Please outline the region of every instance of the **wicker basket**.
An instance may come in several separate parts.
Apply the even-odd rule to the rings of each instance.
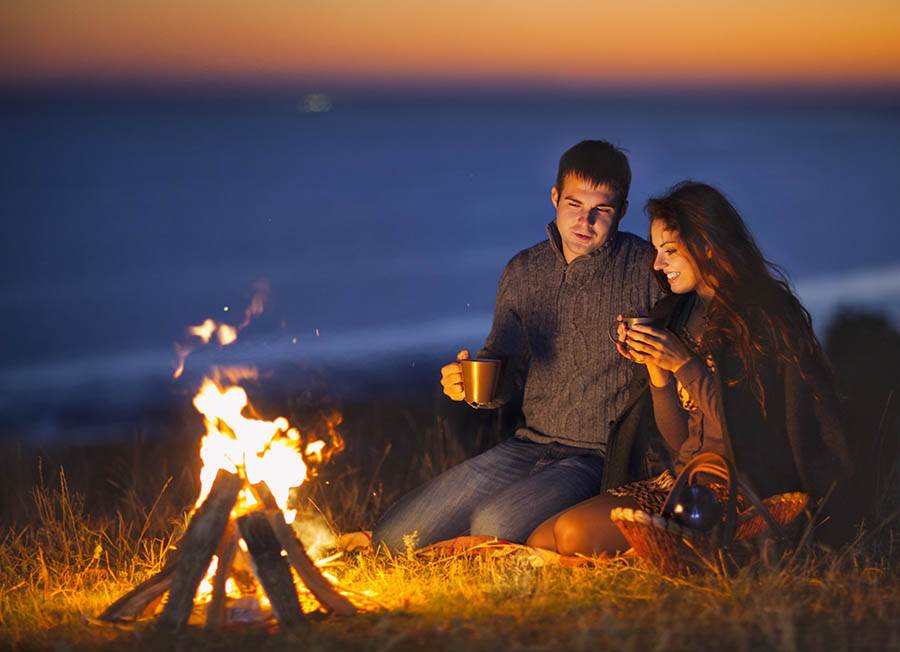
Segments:
[[[726,505],[726,518],[709,533],[690,529],[666,517],[628,508],[614,508],[611,513],[611,518],[639,557],[660,572],[666,574],[686,574],[711,570],[720,568],[720,553],[731,548],[742,550],[732,561],[747,562],[747,551],[753,546],[733,544],[748,544],[768,535],[781,539],[787,539],[787,529],[806,508],[809,498],[805,493],[795,492],[776,495],[761,501],[746,487],[738,481],[730,464],[722,459],[722,472],[719,477],[729,483],[727,487],[720,485],[713,490],[718,494],[730,494],[731,499]],[[693,479],[693,475],[699,472],[706,472],[722,458],[706,454],[690,468],[686,467],[673,488],[668,505],[676,491]]]

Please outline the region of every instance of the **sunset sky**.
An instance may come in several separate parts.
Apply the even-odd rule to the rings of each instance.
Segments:
[[[4,0],[0,5],[0,82],[94,79],[131,80],[193,80],[315,79],[341,81],[378,80],[406,82],[494,82],[523,83],[553,81],[575,84],[603,82],[643,83],[660,81],[900,84],[900,3],[895,0],[797,0],[790,2],[767,0],[744,3],[695,0],[667,0],[530,2],[519,0],[461,0],[440,3],[405,0],[59,0]]]

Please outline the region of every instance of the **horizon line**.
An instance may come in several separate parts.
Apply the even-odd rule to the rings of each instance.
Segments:
[[[541,79],[427,78],[419,79],[400,77],[365,78],[288,75],[244,76],[240,75],[148,76],[78,76],[29,78],[0,76],[0,93],[71,91],[226,91],[233,90],[316,92],[334,94],[392,94],[452,95],[462,93],[478,93],[488,95],[523,95],[557,94],[568,96],[640,95],[697,93],[715,95],[768,94],[792,96],[844,94],[850,92],[862,92],[875,95],[900,94],[900,79],[802,79],[758,78],[738,79],[672,78],[623,80],[619,79],[574,80],[568,79]]]

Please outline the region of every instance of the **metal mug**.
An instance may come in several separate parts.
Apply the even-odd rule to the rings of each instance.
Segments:
[[[479,358],[459,360],[462,368],[463,382],[466,402],[473,407],[482,407],[491,403],[494,397],[500,374],[501,361],[496,359]]]
[[[608,330],[608,335],[611,341],[615,344],[620,343],[618,339],[618,328],[619,324],[624,324],[626,329],[632,328],[636,325],[643,325],[657,328],[661,328],[664,326],[661,320],[653,317],[639,316],[630,316],[623,318],[622,322],[617,321],[612,324]]]

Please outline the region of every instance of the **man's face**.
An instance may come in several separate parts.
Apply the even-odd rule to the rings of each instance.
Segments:
[[[567,263],[571,263],[577,257],[587,255],[601,247],[615,230],[619,222],[627,210],[627,202],[619,202],[614,191],[606,185],[594,186],[588,181],[569,174],[564,180],[561,190],[554,186],[551,191],[551,199],[556,211],[556,224],[561,237],[563,253]]]

